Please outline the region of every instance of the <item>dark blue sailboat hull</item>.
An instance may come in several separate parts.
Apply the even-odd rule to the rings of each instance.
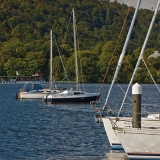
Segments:
[[[100,96],[96,97],[98,96],[95,96],[91,97],[68,97],[70,98],[66,97],[64,97],[58,98],[60,97],[56,98],[57,97],[51,98],[47,98],[49,97],[45,98],[45,103],[48,104],[63,103],[90,103],[92,101],[97,101],[98,100]]]

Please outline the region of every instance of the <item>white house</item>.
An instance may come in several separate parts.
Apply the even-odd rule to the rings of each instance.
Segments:
[[[154,53],[149,56],[148,59],[151,58],[156,58],[160,56],[160,53],[158,51],[154,51]]]

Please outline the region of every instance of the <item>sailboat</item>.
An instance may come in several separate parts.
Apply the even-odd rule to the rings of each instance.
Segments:
[[[74,40],[74,46],[75,60],[75,64],[76,80],[76,90],[72,90],[74,89],[72,88],[69,90],[64,90],[63,92],[55,94],[50,94],[45,96],[44,99],[46,104],[63,103],[87,103],[89,102],[99,100],[97,99],[101,96],[100,95],[99,93],[91,93],[85,92],[80,90],[79,86],[78,73],[78,69],[77,54],[76,37],[76,27],[75,29],[76,21],[74,9],[72,9],[73,17],[73,24]]]
[[[160,159],[160,133],[160,124],[159,107],[157,114],[156,112],[152,113],[157,116],[157,119],[153,120],[154,119],[145,119],[145,123],[143,123],[142,123],[140,127],[133,127],[127,128],[123,126],[117,126],[114,130],[125,151],[130,159]],[[144,50],[154,22],[160,5],[160,0],[158,0],[157,6],[155,10],[154,15],[152,19],[150,27],[140,54],[135,68],[129,84],[126,92],[121,106],[119,112],[120,113],[123,106],[123,104],[125,100],[125,98],[128,92],[128,90],[133,80],[135,74],[143,57]],[[141,121],[143,122],[143,118],[141,116]],[[152,104],[152,106],[156,106],[156,104]],[[124,123],[126,122],[124,121],[123,121]]]
[[[123,59],[125,55],[127,46],[131,35],[132,31],[135,21],[139,8],[141,1],[142,0],[139,0],[137,3],[137,4],[134,14],[129,30],[124,44],[123,49],[120,56],[116,69],[114,76],[109,89],[108,92],[105,102],[103,106],[103,110],[101,112],[98,108],[98,112],[96,109],[96,114],[94,115],[95,119],[95,121],[99,123],[103,123],[102,117],[106,117],[106,113],[105,112],[109,97],[110,97],[110,94],[113,86],[115,82],[121,67],[123,60]],[[94,101],[92,105],[92,102],[91,105],[95,106],[95,102]],[[94,107],[93,107],[94,109],[96,108]]]
[[[159,147],[160,142],[159,140],[160,132],[159,113],[150,113],[146,118],[142,117],[141,118],[141,128],[133,128],[132,125],[132,116],[131,118],[123,117],[119,117],[127,95],[128,93],[129,88],[133,81],[134,75],[135,75],[138,68],[142,59],[143,59],[143,54],[154,22],[157,14],[160,3],[160,0],[159,0],[155,11],[152,20],[145,40],[142,48],[135,68],[129,84],[122,103],[118,113],[116,117],[110,117],[102,118],[106,132],[108,135],[109,140],[114,143],[116,144],[118,141],[118,144],[122,146],[130,159],[160,159],[160,145]],[[114,138],[117,139],[113,142]],[[155,104],[152,106],[156,106]],[[113,133],[112,135],[109,133]]]
[[[128,44],[133,28],[137,15],[141,2],[141,0],[139,0],[137,3],[137,4],[132,20],[127,36],[124,44],[123,49],[120,56],[116,69],[112,82],[108,91],[108,92],[105,103],[104,104],[102,114],[104,115],[103,111],[108,113],[105,113],[106,116],[101,117],[102,120],[101,121],[103,122],[106,133],[111,147],[114,150],[119,150],[123,149],[123,148],[117,136],[112,128],[112,123],[111,125],[110,119],[112,118],[113,121],[111,122],[115,123],[116,121],[116,114],[118,113],[113,114],[115,115],[115,116],[111,115],[109,115],[109,111],[108,110],[106,111],[107,107],[108,99],[109,99],[112,88],[115,82],[121,67],[125,54]]]
[[[47,88],[43,89],[41,85],[42,84],[32,84],[32,89],[27,89],[27,85],[28,85],[27,83],[21,88],[19,93],[17,94],[16,98],[19,99],[43,99],[45,95],[52,93],[55,94],[60,92],[60,90],[55,88],[56,89],[52,89],[52,29],[50,32],[50,73],[49,88]]]

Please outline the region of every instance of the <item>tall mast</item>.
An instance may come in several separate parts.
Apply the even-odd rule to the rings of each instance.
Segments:
[[[123,100],[118,114],[118,117],[120,113],[124,104],[126,97],[128,93],[128,91],[132,82],[133,82],[134,77],[138,68],[143,57],[144,51],[146,47],[146,45],[148,41],[149,36],[151,32],[151,30],[152,28],[157,14],[160,3],[160,0],[159,0],[153,16],[149,29],[147,34],[143,45],[138,59],[137,62],[137,63],[131,78],[127,89]]]
[[[50,79],[49,83],[50,85],[50,89],[52,89],[52,29],[50,32]]]
[[[78,84],[78,77],[79,79],[78,74],[78,67],[77,56],[77,52],[76,39],[76,30],[75,25],[76,27],[76,21],[74,9],[72,9],[73,15],[73,25],[74,39],[74,45],[75,59],[75,65],[76,79],[76,89],[77,91],[79,89]]]
[[[110,93],[115,82],[117,77],[123,61],[124,56],[126,52],[126,48],[127,48],[131,33],[132,33],[133,28],[135,21],[139,8],[141,1],[142,0],[139,0],[136,7],[132,21],[127,35],[124,46],[123,45],[123,49],[120,56],[116,69],[111,85],[109,89],[108,94],[106,98],[106,100],[103,108],[106,108],[107,103],[110,95]]]

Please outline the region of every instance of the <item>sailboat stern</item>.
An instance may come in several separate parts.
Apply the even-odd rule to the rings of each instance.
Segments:
[[[21,95],[20,92],[16,94],[15,98],[17,99],[21,99]]]

